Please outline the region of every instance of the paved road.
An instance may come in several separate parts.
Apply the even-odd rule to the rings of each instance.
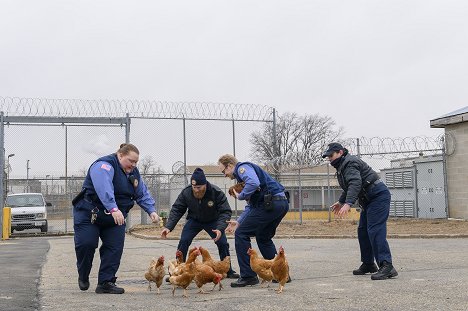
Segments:
[[[41,267],[46,261],[46,256],[49,249],[49,244],[48,239],[40,238],[31,238],[19,239],[20,238],[6,241],[0,241],[0,261],[1,265],[0,282],[0,310],[4,311],[11,310],[37,310],[40,305],[38,293],[39,280],[41,276]]]
[[[181,298],[182,290],[176,290],[176,296],[172,298],[170,285],[163,284],[160,295],[148,291],[143,275],[151,258],[164,255],[168,258],[173,258],[177,241],[143,240],[127,235],[126,245],[117,283],[126,289],[125,295],[96,295],[93,290],[96,285],[97,267],[99,263],[97,252],[91,278],[91,289],[82,293],[78,288],[72,237],[17,238],[8,242],[0,242],[1,259],[4,264],[13,260],[2,255],[6,252],[15,257],[20,256],[30,257],[34,263],[29,270],[23,268],[31,263],[22,259],[12,272],[10,266],[4,266],[5,273],[0,274],[1,293],[0,310],[35,310],[34,290],[37,271],[47,252],[38,289],[39,305],[42,310],[162,310],[365,310],[466,310],[468,305],[468,263],[467,259],[468,239],[390,239],[395,265],[400,274],[398,278],[385,281],[371,281],[369,276],[353,276],[350,271],[359,264],[358,245],[356,239],[291,239],[277,240],[277,246],[283,245],[290,263],[293,282],[286,285],[284,293],[279,295],[275,293],[272,287],[268,289],[257,286],[245,288],[230,288],[227,281],[223,290],[207,294],[197,294],[194,286],[189,292],[189,298]],[[208,240],[195,242],[215,252],[214,244]],[[30,292],[31,296],[27,299],[21,294]],[[23,309],[16,307],[22,302]],[[236,257],[233,265],[237,267]],[[9,290],[7,294],[3,294],[5,289]]]

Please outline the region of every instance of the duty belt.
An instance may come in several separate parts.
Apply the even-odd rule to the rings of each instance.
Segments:
[[[274,201],[287,200],[286,196],[273,196],[272,199]]]

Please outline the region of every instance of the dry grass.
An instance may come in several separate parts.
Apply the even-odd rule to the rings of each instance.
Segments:
[[[418,219],[389,219],[387,226],[389,235],[430,235],[445,234],[454,235],[468,235],[468,221],[438,219],[434,220]],[[308,220],[300,224],[297,222],[287,221],[283,221],[277,229],[276,236],[306,236],[304,235],[343,236],[356,235],[357,225],[357,221],[353,220],[334,220],[330,222],[317,220]],[[154,225],[140,225],[133,228],[132,231],[149,237],[160,237],[161,227]],[[179,238],[183,224],[178,224],[174,230],[168,237]],[[203,231],[199,234],[198,238],[209,238],[208,234]],[[181,219],[180,223],[184,223]]]

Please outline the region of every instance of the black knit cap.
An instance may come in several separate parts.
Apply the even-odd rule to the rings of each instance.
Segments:
[[[339,143],[334,142],[329,144],[326,151],[322,154],[322,158],[328,157],[334,153],[332,152],[338,152],[345,149],[340,143]]]
[[[194,185],[203,185],[207,184],[207,181],[204,172],[201,168],[196,168],[193,173],[191,177],[191,184]]]

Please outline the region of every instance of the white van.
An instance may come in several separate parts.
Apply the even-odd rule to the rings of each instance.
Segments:
[[[51,203],[46,203],[41,193],[22,193],[18,194],[9,194],[4,205],[11,208],[11,231],[13,234],[13,230],[21,231],[27,229],[39,228],[43,232],[48,232],[47,211],[47,206],[51,206]]]

